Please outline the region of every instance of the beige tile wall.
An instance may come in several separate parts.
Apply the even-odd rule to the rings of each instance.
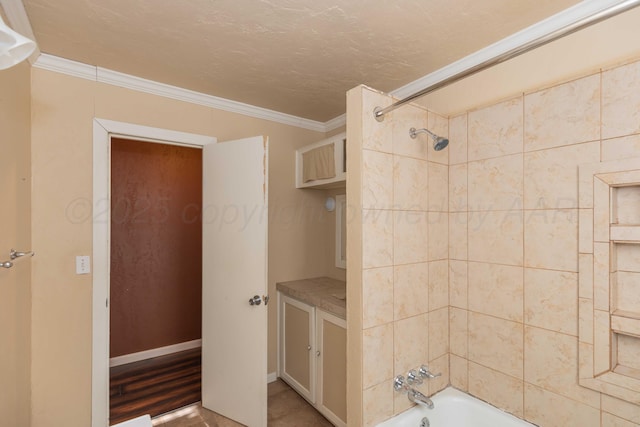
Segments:
[[[352,343],[361,336],[361,366],[351,358],[350,369],[361,369],[361,393],[350,388],[351,408],[361,408],[361,415],[350,414],[349,425],[374,425],[408,408],[410,404],[406,396],[393,392],[393,377],[428,363],[433,372],[442,372],[442,377],[418,387],[426,394],[438,391],[449,383],[449,275],[448,251],[449,192],[448,151],[434,152],[427,134],[411,140],[408,129],[426,127],[442,136],[448,136],[448,120],[422,108],[407,106],[388,115],[382,123],[374,120],[372,112],[377,105],[389,105],[391,98],[364,87],[359,87],[350,92],[348,99],[349,114],[357,110],[363,119],[349,122],[349,150],[360,150],[355,155],[348,153],[349,188],[360,194],[348,191],[349,205],[359,208],[360,222],[350,222],[351,234],[355,226],[361,230],[361,256],[350,262],[348,273],[349,291],[348,302],[359,291],[362,299],[361,323],[358,308],[349,311],[349,333],[362,324]],[[361,187],[350,187],[356,181],[362,180]],[[353,128],[362,125],[361,131]],[[356,204],[361,197],[361,207]]]
[[[640,61],[532,93],[524,94],[494,105],[450,118],[449,219],[450,330],[451,384],[540,426],[630,426],[639,424],[639,407],[578,385],[578,216],[590,221],[590,210],[578,211],[578,164],[640,156]],[[590,259],[580,259],[586,266]]]
[[[593,221],[592,209],[578,209],[578,164],[640,156],[640,61],[527,94],[453,117],[448,120],[416,106],[405,106],[387,115],[382,124],[373,120],[373,107],[390,105],[391,98],[360,86],[359,122],[362,145],[350,147],[361,152],[362,161],[350,163],[350,173],[358,174],[358,186],[351,189],[350,201],[358,201],[353,192],[361,192],[360,225],[352,223],[362,235],[359,260],[350,265],[352,290],[362,297],[362,321],[354,336],[362,339],[361,365],[362,381],[359,395],[362,425],[374,425],[410,407],[405,396],[392,392],[392,378],[427,361],[433,370],[444,372],[441,380],[421,387],[431,394],[449,383],[539,426],[631,426],[640,423],[640,407],[578,385],[579,344],[578,337],[578,305],[592,301],[579,293],[578,267],[593,262],[579,252],[578,236],[591,231],[578,228],[578,218]],[[427,139],[410,140],[407,129],[426,125],[435,132],[450,137],[450,146],[443,152],[433,152]],[[357,307],[349,315],[359,316]],[[594,328],[587,321],[581,327]]]

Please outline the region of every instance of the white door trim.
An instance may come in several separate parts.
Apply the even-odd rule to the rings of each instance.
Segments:
[[[193,134],[102,119],[94,118],[93,124],[93,253],[92,344],[92,427],[109,427],[109,313],[107,301],[109,294],[109,273],[110,173],[110,136],[117,136],[161,143],[185,145],[200,147],[217,142],[215,137]]]

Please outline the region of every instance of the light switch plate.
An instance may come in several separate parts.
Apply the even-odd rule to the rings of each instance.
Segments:
[[[80,275],[81,274],[89,274],[90,272],[90,256],[76,256],[76,274]]]

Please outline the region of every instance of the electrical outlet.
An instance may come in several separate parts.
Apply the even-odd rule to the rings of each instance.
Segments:
[[[90,272],[90,256],[76,256],[76,274],[80,275],[81,274],[89,274]]]

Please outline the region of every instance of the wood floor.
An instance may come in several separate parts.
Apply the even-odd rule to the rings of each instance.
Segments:
[[[110,425],[115,424],[145,414],[149,414],[153,417],[199,401],[201,397],[201,350],[198,348],[116,367],[110,369]]]
[[[244,427],[239,424],[200,406],[201,394],[201,349],[195,349],[112,368],[110,372],[110,426],[117,423],[149,413],[153,418],[153,425],[159,427]],[[283,381],[279,380],[268,385],[268,427],[332,427],[331,423],[327,420]]]

